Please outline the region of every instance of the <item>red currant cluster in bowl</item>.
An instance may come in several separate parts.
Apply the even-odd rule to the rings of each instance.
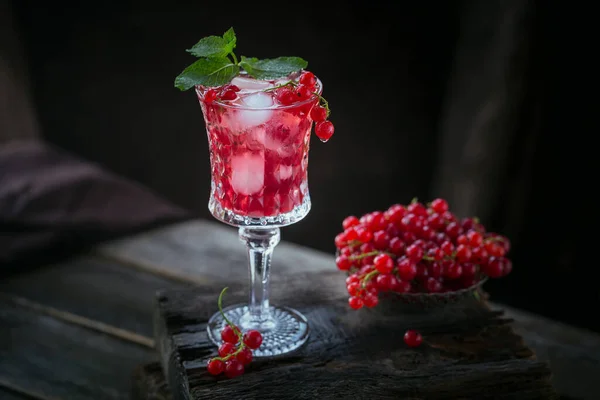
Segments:
[[[348,273],[346,281],[350,307],[354,309],[377,306],[380,292],[439,294],[458,291],[475,286],[486,277],[497,278],[505,276],[512,271],[512,263],[506,256],[510,248],[510,241],[505,236],[490,232],[475,218],[460,219],[450,211],[447,201],[437,198],[426,206],[415,199],[408,205],[394,204],[386,212],[376,211],[363,215],[360,219],[354,216],[346,217],[342,223],[344,231],[336,236],[335,243],[338,250],[336,261],[337,268]]]
[[[245,367],[251,363],[253,358],[252,350],[258,349],[262,343],[263,339],[261,333],[255,330],[249,330],[243,334],[239,327],[235,326],[225,315],[222,310],[222,296],[228,288],[224,288],[219,297],[219,310],[226,323],[221,332],[221,338],[223,342],[218,349],[218,357],[211,358],[207,365],[207,371],[212,375],[218,376],[224,373],[227,378],[233,378],[242,375],[245,371]]]

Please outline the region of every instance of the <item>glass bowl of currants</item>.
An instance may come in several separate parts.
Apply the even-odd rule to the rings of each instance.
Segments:
[[[348,303],[352,309],[373,308],[385,298],[409,304],[425,306],[445,305],[481,295],[481,287],[489,278],[496,279],[508,275],[512,269],[512,261],[506,256],[510,249],[510,239],[500,234],[486,231],[484,225],[476,218],[459,218],[450,210],[447,200],[438,198],[425,205],[414,198],[409,204],[394,204],[385,211],[376,211],[368,213],[359,218],[355,216],[347,216],[342,223],[343,231],[335,237],[337,268],[347,274],[346,285],[349,296]]]

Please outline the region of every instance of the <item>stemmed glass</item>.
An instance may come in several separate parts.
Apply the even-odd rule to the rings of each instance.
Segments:
[[[258,90],[261,80],[238,92],[239,99],[234,102],[206,101],[207,88],[200,86],[196,87],[207,130],[210,152],[211,176],[211,189],[209,209],[214,217],[220,221],[239,228],[239,238],[247,247],[249,262],[250,286],[249,304],[231,306],[223,310],[228,318],[244,331],[250,329],[257,329],[263,335],[263,342],[260,348],[253,353],[255,357],[277,356],[296,350],[305,343],[309,335],[308,321],[300,312],[288,307],[271,305],[269,299],[269,283],[271,260],[274,248],[280,242],[280,228],[298,222],[308,214],[311,206],[307,182],[308,155],[312,123],[310,111],[318,101],[318,95],[287,105],[277,104],[268,86],[263,90]],[[221,344],[220,333],[225,323],[219,312],[209,319],[208,328],[209,336],[214,343]],[[317,81],[317,91],[321,92],[321,82]]]

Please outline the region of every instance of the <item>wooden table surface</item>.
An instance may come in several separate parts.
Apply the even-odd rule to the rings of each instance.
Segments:
[[[229,284],[246,282],[248,278],[245,249],[237,237],[237,230],[212,221],[198,220],[172,226],[100,246],[93,252],[59,264],[44,266],[0,281],[0,399],[128,399],[131,388],[133,371],[138,365],[159,359],[154,349],[152,318],[155,293],[159,290],[192,287],[221,287]],[[518,310],[503,307],[515,321],[515,329],[536,352],[540,360],[549,360],[554,376],[554,385],[565,399],[600,399],[600,335],[572,327]],[[272,279],[275,286],[281,277],[296,274],[300,280],[306,272],[330,271],[334,268],[333,255],[320,252],[282,241],[275,250]],[[340,291],[345,281],[340,275]]]

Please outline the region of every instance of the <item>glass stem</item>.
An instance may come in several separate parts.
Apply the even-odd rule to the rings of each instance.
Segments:
[[[271,319],[269,304],[269,283],[271,259],[274,248],[280,241],[280,232],[279,228],[251,228],[239,227],[239,237],[247,245],[249,260],[249,270],[251,286],[250,290],[249,309],[249,320],[245,320],[248,324],[247,328],[255,328],[263,325]]]

